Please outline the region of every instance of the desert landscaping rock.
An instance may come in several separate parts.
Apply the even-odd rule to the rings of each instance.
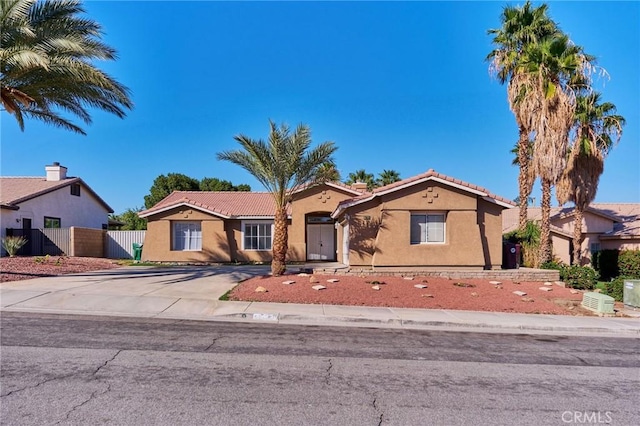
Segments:
[[[255,289],[256,294],[257,293],[265,293],[269,291],[265,288],[266,287],[259,286]]]
[[[312,283],[318,283],[320,282],[318,278],[318,277],[314,276],[316,275],[311,275],[309,280],[311,284]]]
[[[326,287],[322,285],[314,285],[316,286],[312,286],[312,290],[313,289],[317,291],[323,290],[327,288]]]
[[[544,286],[542,287],[540,287],[539,290],[549,292],[554,290],[550,287]]]
[[[300,277],[306,277],[310,275],[306,273],[300,273],[296,275]]]
[[[336,283],[340,281],[339,279],[328,279],[327,282],[332,283]]]
[[[480,295],[476,292],[472,292],[470,295],[473,297],[477,297]]]
[[[555,281],[554,284],[560,287],[566,288],[566,283],[565,283],[562,281]]]
[[[495,285],[499,285],[503,283],[499,281],[489,281],[489,284]]]
[[[293,280],[286,280],[288,281],[283,281],[282,284],[287,285],[291,285],[295,283],[295,281]]]
[[[406,276],[408,277],[404,277],[405,280],[414,280],[414,277]]]
[[[534,302],[534,299],[533,299],[529,297],[523,297],[522,296],[521,301],[526,302]]]
[[[548,286],[550,287],[554,285],[553,283],[549,282],[544,282],[543,284],[544,286]]]
[[[421,284],[417,284],[413,286],[416,288],[421,289],[427,288],[427,285]]]
[[[372,289],[378,291],[382,288],[378,285],[374,285],[373,287],[372,285]]]
[[[573,289],[571,289],[569,290],[571,294],[578,294],[579,292],[580,291]]]
[[[430,294],[423,294],[422,297],[427,298],[434,298],[434,295]]]
[[[514,291],[513,294],[516,294],[518,296],[526,296],[527,294],[526,292],[520,291]]]

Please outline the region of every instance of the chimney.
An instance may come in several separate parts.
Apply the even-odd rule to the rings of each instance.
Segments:
[[[53,165],[47,166],[45,167],[46,173],[46,181],[59,181],[63,180],[67,178],[67,167],[61,166],[59,162],[54,162]]]
[[[355,189],[359,191],[365,192],[367,189],[367,183],[361,182],[358,181],[358,182],[353,183],[351,186]]]

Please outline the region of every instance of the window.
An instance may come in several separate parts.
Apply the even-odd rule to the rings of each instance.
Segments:
[[[595,253],[601,251],[601,247],[600,243],[591,243],[590,246],[590,251],[591,253]]]
[[[201,222],[196,222],[179,221],[175,222],[172,222],[173,234],[172,250],[181,251],[194,251],[201,250],[202,244]]]
[[[272,250],[272,243],[273,223],[270,221],[264,221],[262,222],[249,222],[243,223],[243,232],[244,236],[243,239],[243,250]]]
[[[415,213],[411,215],[411,244],[444,243],[445,239],[445,215],[442,213],[435,214]]]
[[[78,196],[80,196],[80,184],[76,183],[70,185],[70,189],[71,195]]]
[[[61,228],[61,220],[60,218],[48,217],[44,217],[44,228]]]

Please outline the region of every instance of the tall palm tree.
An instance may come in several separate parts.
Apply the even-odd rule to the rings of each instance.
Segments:
[[[531,103],[534,107],[531,113],[531,119],[535,133],[533,156],[533,165],[536,174],[540,177],[542,190],[541,203],[541,238],[539,262],[543,263],[551,260],[550,214],[551,210],[551,190],[558,182],[566,166],[566,156],[570,130],[573,124],[575,109],[575,99],[574,92],[576,85],[587,85],[593,57],[584,53],[582,48],[571,43],[565,34],[549,37],[534,45],[528,45],[524,54],[523,67],[529,79],[526,88]]]
[[[341,175],[334,162],[328,161],[322,164],[318,169],[314,180],[317,182],[339,182],[341,179]]]
[[[368,173],[363,169],[359,169],[354,172],[349,174],[345,183],[350,185],[359,182],[367,184],[367,190],[371,190],[375,187],[375,183],[374,174]]]
[[[384,186],[401,180],[400,175],[397,171],[393,170],[385,170],[380,173],[376,182],[376,186]]]
[[[519,230],[524,231],[527,225],[527,202],[533,187],[535,175],[530,162],[532,158],[530,140],[534,127],[531,113],[534,108],[531,99],[528,95],[527,88],[531,81],[531,77],[522,65],[524,58],[524,53],[528,46],[538,44],[543,40],[559,33],[556,23],[550,19],[547,13],[548,6],[544,3],[538,7],[533,7],[528,0],[522,7],[505,6],[500,17],[502,25],[500,29],[489,29],[488,34],[493,36],[493,43],[496,47],[486,58],[491,63],[490,70],[499,80],[501,84],[508,83],[508,88],[507,92],[509,105],[515,116],[519,134],[517,146],[519,173],[518,181],[519,185]]]
[[[574,230],[572,259],[574,264],[580,265],[582,261],[582,252],[581,248],[584,237],[582,230],[583,215],[585,210],[595,198],[600,177],[604,170],[604,160],[613,145],[620,140],[625,120],[623,116],[616,114],[616,108],[614,104],[607,102],[601,103],[601,95],[595,91],[577,97],[574,121],[574,139],[570,152],[567,166],[556,189],[560,203],[571,201],[575,204],[574,213]]]
[[[217,158],[221,160],[229,161],[242,167],[250,173],[272,194],[276,207],[274,222],[274,232],[272,250],[272,260],[271,269],[274,276],[282,275],[286,269],[286,256],[288,248],[287,208],[294,190],[302,185],[314,180],[318,170],[325,162],[333,162],[332,155],[338,148],[331,142],[324,142],[311,149],[311,133],[308,125],[300,124],[292,133],[288,126],[283,124],[278,127],[274,122],[270,121],[270,130],[268,142],[253,139],[241,134],[233,137],[241,146],[243,150],[227,151],[218,153]]]
[[[0,50],[0,90],[2,106],[6,111],[14,116],[19,126],[24,131],[24,117],[39,119],[52,125],[83,134],[84,130],[62,115],[62,112],[73,114],[87,124],[92,123],[88,108],[97,108],[123,118],[126,110],[133,107],[127,88],[93,65],[93,60],[116,60],[116,51],[100,41],[102,33],[99,23],[78,15],[85,12],[80,0],[1,0],[0,5],[0,27],[2,32]]]

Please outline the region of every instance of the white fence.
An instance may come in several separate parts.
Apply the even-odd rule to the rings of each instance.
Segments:
[[[133,243],[143,244],[146,231],[141,230],[139,231],[107,231],[106,240],[106,257],[113,259],[133,259]]]

